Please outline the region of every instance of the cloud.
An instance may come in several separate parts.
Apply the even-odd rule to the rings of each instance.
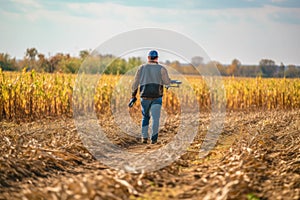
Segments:
[[[293,44],[299,42],[300,7],[289,7],[295,1],[270,2],[273,0],[248,0],[240,1],[234,5],[235,0],[230,3],[215,0],[209,1],[172,1],[173,5],[168,1],[136,1],[136,5],[129,1],[89,1],[83,4],[80,0],[64,1],[12,0],[0,6],[0,27],[2,35],[0,52],[9,49],[20,52],[29,47],[35,46],[43,52],[55,52],[60,51],[78,53],[81,49],[95,48],[104,41],[116,34],[139,28],[148,27],[164,28],[176,31],[189,36],[196,41],[205,45],[209,53],[214,59],[227,62],[236,57],[248,63],[258,60],[263,54],[266,58],[275,55],[284,61],[283,55],[297,61],[298,57],[292,53],[279,55],[278,49],[287,51],[299,52],[300,48]],[[285,36],[284,43],[281,36]],[[258,49],[254,44],[260,45]],[[275,45],[280,44],[282,48]]]
[[[271,6],[267,7],[270,11],[267,16],[268,16],[269,20],[273,22],[273,23],[284,24],[288,25],[289,24],[300,25],[300,8],[286,8]]]
[[[125,6],[136,7],[161,8],[182,9],[196,10],[215,9],[240,8],[257,8],[262,7],[267,5],[272,6],[293,7],[300,7],[300,3],[299,0],[229,0],[231,1],[225,0],[209,0],[211,1],[203,0],[191,0],[187,1],[177,0],[166,0],[162,1],[158,0],[146,1],[141,0],[139,1],[131,1],[109,0],[102,0],[98,1],[94,0],[88,0],[84,3],[108,3],[117,4]],[[65,0],[66,3],[71,3],[69,2],[78,3],[83,2],[77,0],[69,1]],[[54,0],[54,2],[56,1],[58,0]]]
[[[60,1],[54,0],[50,2],[46,1],[30,0],[26,1],[20,0],[9,0],[2,11],[6,13],[16,13],[32,21],[40,20],[44,18],[56,20],[58,17],[64,21],[71,18],[81,21],[87,19],[91,21],[106,18],[104,19],[121,21],[131,24],[134,20],[138,25],[145,22],[158,24],[187,22],[192,21],[202,21],[206,20],[211,23],[224,21],[228,23],[235,23],[242,20],[248,20],[253,22],[263,20],[265,22],[269,20],[275,22],[298,24],[300,14],[298,6],[292,8],[284,6],[297,4],[300,1],[288,0],[242,0],[222,1],[218,0],[204,1],[205,0],[181,1],[177,0],[173,1],[167,0],[162,2],[158,1],[121,1],[117,0],[109,1],[98,1],[90,0],[85,2],[73,0],[74,1]],[[272,5],[279,2],[283,7],[279,5]],[[147,6],[156,7],[152,9]]]
[[[27,1],[21,0],[10,0],[11,2],[17,4],[21,6],[28,6],[34,8],[40,8],[41,6],[41,5],[38,1],[34,0],[25,0]]]
[[[272,3],[279,3],[286,2],[288,0],[271,0]]]

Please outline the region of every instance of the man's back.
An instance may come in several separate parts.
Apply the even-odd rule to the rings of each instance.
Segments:
[[[142,97],[151,98],[155,98],[162,97],[163,95],[163,85],[167,85],[170,83],[170,79],[168,75],[167,71],[165,67],[157,63],[148,63],[146,64],[141,66],[138,70],[136,74],[135,81],[133,85],[133,94],[135,95],[137,91],[138,87],[139,84],[140,86],[140,96]]]
[[[163,67],[164,66],[162,66],[158,64],[146,64],[142,66],[141,65],[140,83],[140,85],[144,85],[146,84],[153,83],[162,85],[162,78],[161,71]]]

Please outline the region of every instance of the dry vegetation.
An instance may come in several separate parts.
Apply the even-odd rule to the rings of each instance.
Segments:
[[[200,113],[200,127],[197,135],[187,152],[171,165],[157,171],[138,174],[132,174],[114,170],[102,164],[93,157],[82,144],[71,116],[72,112],[71,99],[74,76],[59,74],[54,75],[27,73],[18,74],[1,72],[0,83],[1,87],[0,102],[0,199],[185,199],[246,199],[250,200],[263,199],[279,199],[296,200],[300,198],[300,96],[300,79],[243,79],[229,78],[224,80],[227,96],[227,112],[225,126],[214,150],[205,158],[199,159],[199,149],[206,133],[206,128],[210,121],[209,115],[207,111]],[[119,142],[120,147],[127,151],[145,151],[158,148],[167,143],[174,134],[178,121],[170,120],[165,123],[161,131],[160,144],[143,146],[136,138],[130,138],[130,145],[114,131],[110,132],[111,139]],[[198,84],[196,78],[190,77],[197,94],[200,106],[209,107],[209,99],[203,100],[209,94],[204,85]],[[108,86],[105,91],[100,89],[96,92],[100,105],[109,103],[107,96],[111,96],[113,87]],[[177,106],[171,99],[173,92],[167,92],[164,107]],[[107,106],[97,107],[99,114],[106,112]],[[107,80],[119,79],[111,76],[106,76]],[[118,98],[126,98],[118,94]],[[112,117],[104,120],[113,120]],[[140,111],[134,110],[132,114]]]
[[[2,72],[0,69],[0,119],[14,120],[27,119],[34,120],[46,116],[72,116],[72,97],[76,75],[66,74],[51,74],[30,72],[12,73]],[[225,88],[226,98],[225,102],[227,110],[251,110],[264,109],[268,110],[275,109],[300,109],[300,79],[274,79],[252,78],[224,78],[223,83]],[[127,77],[108,75],[103,75],[99,81],[95,93],[95,101],[87,104],[84,98],[76,99],[76,104],[80,109],[84,110],[90,107],[95,107],[97,113],[105,114],[110,113],[112,109],[126,105],[131,95],[130,90],[131,82],[133,77]],[[192,77],[187,77],[186,82],[193,88],[194,93],[189,90],[189,86],[184,84],[180,90],[176,90],[175,94],[171,91],[166,93],[164,97],[164,107],[171,111],[177,110],[180,104],[188,107],[194,107],[197,103],[201,110],[209,110],[213,102],[216,105],[223,103],[222,99],[218,99],[217,92],[208,88],[208,80],[214,86],[214,78],[211,78],[206,81],[199,77]],[[94,88],[80,88],[85,85],[78,84],[76,89],[80,90],[82,97],[88,96]],[[182,102],[179,102],[175,95],[183,96]],[[90,75],[91,79],[100,77],[95,75]],[[189,101],[193,99],[195,94],[196,102]]]

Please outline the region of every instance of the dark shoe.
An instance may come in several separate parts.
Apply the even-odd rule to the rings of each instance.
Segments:
[[[142,138],[142,143],[147,144],[148,138]]]
[[[151,144],[156,144],[157,142],[157,140],[151,140]]]
[[[151,138],[151,144],[153,144],[157,143],[158,138],[158,134],[154,134],[156,135],[152,135]]]

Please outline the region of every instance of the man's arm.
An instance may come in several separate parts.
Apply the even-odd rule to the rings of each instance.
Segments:
[[[171,83],[171,79],[169,77],[168,72],[165,67],[162,67],[161,71],[162,79],[164,85],[169,85]]]
[[[141,66],[137,71],[135,75],[134,81],[132,85],[132,97],[135,97],[137,93],[140,80],[140,76]]]

